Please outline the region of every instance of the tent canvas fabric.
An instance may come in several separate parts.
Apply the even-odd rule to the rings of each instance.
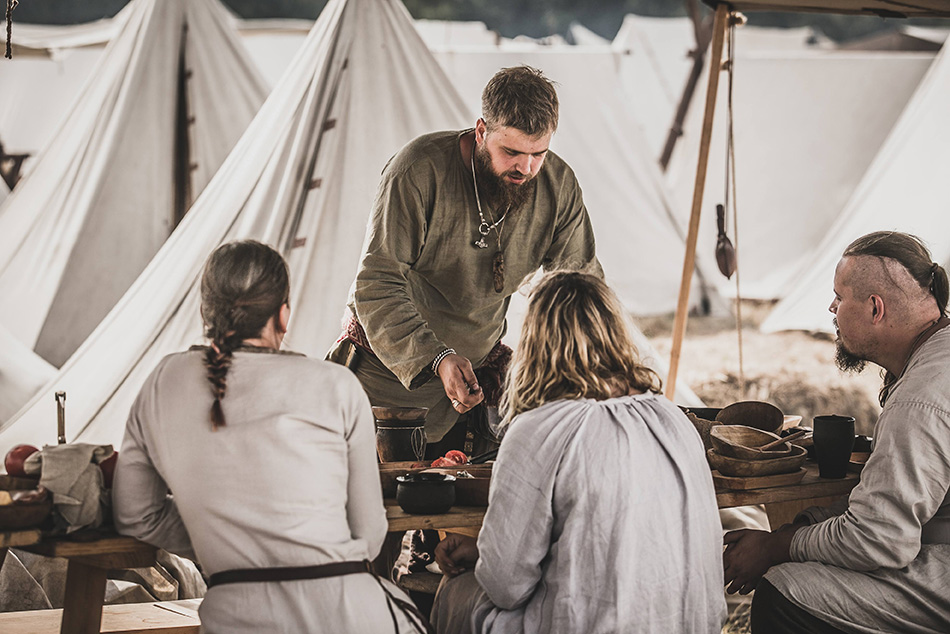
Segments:
[[[49,400],[57,389],[69,394],[68,439],[118,444],[122,438],[128,410],[143,381],[163,356],[201,341],[198,282],[206,257],[217,245],[233,239],[253,238],[277,245],[288,258],[291,268],[293,312],[285,347],[321,358],[339,334],[346,297],[361,254],[363,235],[382,168],[393,153],[416,135],[436,129],[461,128],[475,120],[412,27],[407,11],[395,0],[330,0],[302,48],[233,151],[188,214],[119,303],[52,380],[12,419],[0,428],[0,449],[21,442],[53,442],[47,427]]]
[[[563,47],[519,52],[496,49],[462,48],[435,54],[471,109],[479,109],[481,90],[497,69],[525,64],[538,68],[557,83],[560,106],[559,124],[550,146],[573,167],[581,186],[597,240],[598,255],[608,280],[627,309],[636,315],[656,315],[675,311],[686,235],[678,228],[662,175],[617,84],[617,54],[608,47]],[[713,291],[700,288],[705,275],[696,275],[691,296],[695,307],[704,294],[720,313],[728,310]]]
[[[621,56],[619,70],[627,98],[643,127],[643,131],[655,157],[661,155],[693,64],[691,53],[697,46],[692,21],[688,18],[658,18],[627,14],[611,45]],[[786,29],[745,26],[741,29],[737,37],[742,49],[763,52],[812,50],[829,48],[833,45],[827,38],[808,27]],[[694,95],[694,104],[690,111],[703,111],[696,96],[704,94],[698,89]]]
[[[122,296],[174,228],[178,215],[188,208],[182,198],[201,192],[266,97],[266,86],[226,21],[227,15],[217,0],[136,0],[120,33],[110,44],[82,93],[29,174],[7,198],[0,210],[0,323],[54,365],[62,364]]]
[[[462,128],[472,118],[414,30],[404,6],[393,0],[330,0],[288,70],[218,172],[175,231],[118,304],[54,378],[23,410],[0,430],[0,446],[9,446],[24,439],[41,440],[47,400],[54,389],[69,393],[69,440],[116,443],[122,439],[127,412],[142,382],[163,356],[201,341],[198,280],[206,257],[218,245],[233,239],[252,238],[274,244],[284,252],[291,266],[293,318],[285,346],[320,358],[338,336],[349,285],[357,268],[365,229],[380,172],[391,155],[413,137],[433,129]]]
[[[776,306],[760,327],[764,331],[797,330],[833,332],[832,318],[827,309],[833,298],[833,283],[835,267],[844,249],[855,239],[872,231],[897,230],[917,235],[929,245],[935,261],[946,267],[950,266],[950,163],[950,122],[946,116],[950,111],[950,50],[944,46],[849,200],[815,251],[815,257],[798,271],[794,287]]]
[[[734,97],[734,114],[738,224],[738,240],[733,233],[731,211],[726,230],[736,245],[742,297],[773,300],[786,294],[803,262],[809,261],[907,104],[934,59],[930,53],[865,53],[832,51],[779,53],[743,53],[743,30],[737,33]],[[716,225],[715,205],[724,199],[727,98],[726,76],[721,79],[708,167],[696,259],[710,268],[715,264]],[[694,189],[702,108],[693,108],[684,127],[686,131],[674,153],[667,176],[685,227]],[[736,296],[735,282],[718,275],[714,279],[722,296]]]
[[[0,424],[7,420],[21,408],[56,372],[55,368],[36,354],[5,329],[0,325],[0,385]]]

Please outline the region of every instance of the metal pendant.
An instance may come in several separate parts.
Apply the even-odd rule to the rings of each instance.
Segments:
[[[476,248],[484,249],[488,247],[488,245],[484,238],[485,237],[483,237],[478,240],[473,242],[473,246],[478,247]]]
[[[493,259],[492,266],[493,288],[496,293],[500,293],[503,292],[505,283],[505,269],[504,256],[502,252],[498,250]]]

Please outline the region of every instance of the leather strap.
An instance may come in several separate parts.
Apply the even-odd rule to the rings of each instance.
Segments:
[[[272,582],[315,579],[361,573],[373,573],[368,561],[345,561],[312,566],[294,567],[279,567],[252,569],[237,569],[218,572],[211,575],[207,585],[209,589],[215,586],[233,583],[262,582]]]

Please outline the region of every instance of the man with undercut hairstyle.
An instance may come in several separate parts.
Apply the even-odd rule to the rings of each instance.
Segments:
[[[950,320],[947,316],[948,276],[917,237],[897,232],[875,232],[859,238],[846,249],[833,277],[835,297],[830,307],[838,333],[836,361],[844,371],[861,371],[869,361],[883,367],[882,410],[875,427],[874,448],[854,491],[834,507],[805,509],[793,523],[771,533],[745,530],[727,533],[723,567],[730,592],[755,590],[752,608],[752,631],[771,634],[794,632],[950,632],[950,463]]]
[[[603,276],[596,258],[593,232],[580,188],[571,168],[548,148],[558,123],[558,100],[554,84],[535,68],[523,66],[499,70],[486,86],[482,96],[482,114],[473,129],[428,133],[408,143],[385,166],[364,245],[364,253],[348,301],[349,315],[343,334],[327,357],[353,369],[374,406],[429,407],[425,433],[429,443],[444,442],[429,449],[429,455],[462,448],[467,429],[456,419],[484,402],[496,404],[510,351],[501,345],[510,298],[525,278],[541,268],[582,268]]]

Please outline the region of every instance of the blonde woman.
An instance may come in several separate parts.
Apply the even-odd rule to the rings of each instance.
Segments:
[[[719,632],[726,610],[722,591],[721,528],[710,474],[698,433],[676,406],[659,395],[660,380],[640,362],[616,297],[600,279],[583,273],[559,272],[546,276],[533,293],[508,383],[503,409],[509,423],[494,469],[488,510],[478,540],[452,534],[436,549],[436,559],[448,577],[438,593],[431,618],[438,632],[545,633],[649,632],[666,633]]]

